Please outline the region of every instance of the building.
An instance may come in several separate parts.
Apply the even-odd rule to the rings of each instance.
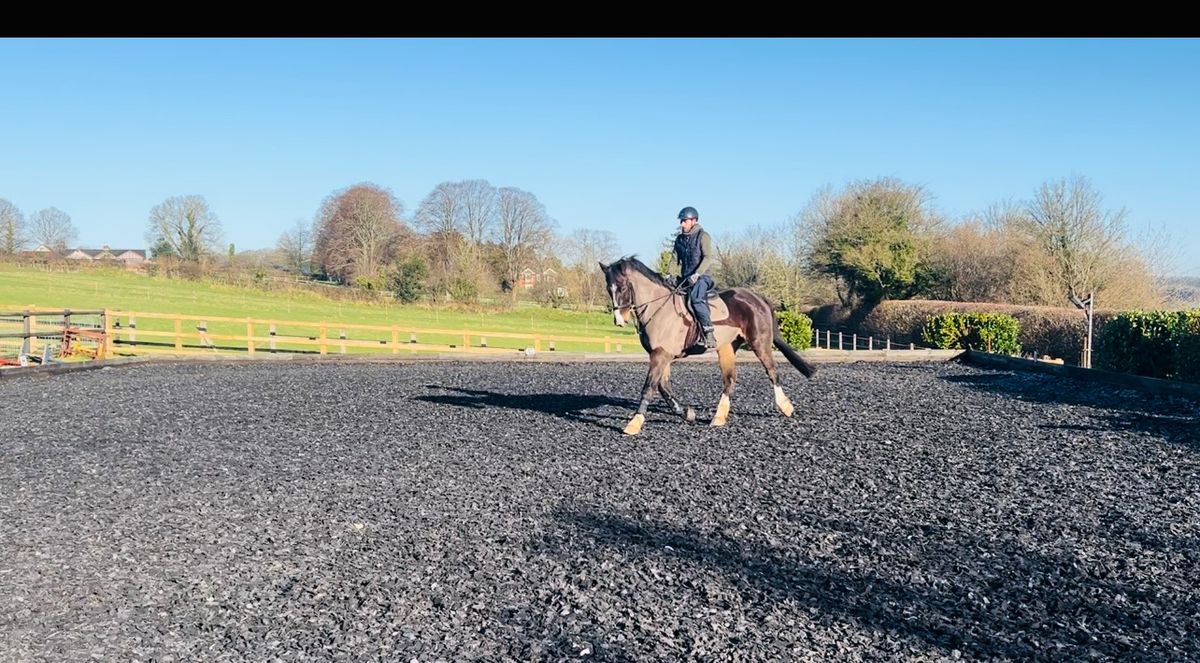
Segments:
[[[517,285],[526,290],[530,289],[540,283],[556,283],[558,278],[558,273],[552,268],[546,268],[540,273],[531,268],[527,267],[520,272],[518,279]]]
[[[148,259],[145,250],[137,249],[111,249],[106,244],[99,249],[89,249],[81,248],[69,250],[63,258],[70,260],[77,260],[93,262],[111,261],[129,267],[136,267],[146,263]]]

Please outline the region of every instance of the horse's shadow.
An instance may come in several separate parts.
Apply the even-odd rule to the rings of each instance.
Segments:
[[[455,392],[457,394],[433,394],[417,396],[416,400],[438,404],[476,409],[501,408],[538,412],[570,421],[595,425],[620,431],[623,427],[608,423],[612,420],[622,421],[628,411],[637,407],[638,401],[632,399],[590,394],[538,393],[516,394],[438,385],[426,385],[427,388]],[[620,408],[622,412],[594,412],[600,408]]]

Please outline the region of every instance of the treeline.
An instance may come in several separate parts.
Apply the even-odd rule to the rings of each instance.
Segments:
[[[715,237],[719,259],[716,276],[719,287],[751,286],[783,308],[838,302],[845,307],[909,298],[1057,306],[1067,305],[1069,294],[1095,293],[1097,305],[1111,309],[1163,307],[1168,297],[1163,272],[1170,261],[1165,238],[1139,242],[1130,234],[1125,209],[1110,210],[1086,178],[1076,176],[1042,184],[1027,200],[1002,202],[962,219],[943,218],[934,208],[928,190],[890,177],[821,190],[789,222],[775,227],[736,225],[729,219],[700,219]],[[389,293],[403,301],[431,298],[443,301],[466,301],[525,293],[550,305],[602,306],[606,301],[597,262],[617,258],[617,239],[610,231],[582,229],[563,234],[536,195],[515,187],[497,187],[485,180],[465,180],[439,183],[410,213],[389,189],[367,182],[330,193],[310,221],[300,221],[281,235],[274,249],[240,253],[223,244],[220,222],[201,195],[171,197],[150,210],[145,236],[158,269],[184,271],[250,263],[255,270],[282,270],[300,277]],[[76,235],[67,215],[57,210],[42,210],[28,224],[13,204],[0,198],[0,253],[17,251],[30,241],[61,246]],[[664,265],[672,237],[665,237],[658,263]]]
[[[925,299],[1068,307],[1070,293],[1082,298],[1093,292],[1098,306],[1113,309],[1164,306],[1170,296],[1165,284],[1171,255],[1165,236],[1139,240],[1129,233],[1126,210],[1105,209],[1100,195],[1086,178],[1076,176],[1042,184],[1028,200],[998,203],[979,214],[952,221],[937,215],[924,188],[888,178],[853,183],[840,190],[824,189],[786,226],[769,230],[755,229],[718,239],[722,257],[722,285],[749,285],[786,304],[838,302],[847,309],[888,299]]]

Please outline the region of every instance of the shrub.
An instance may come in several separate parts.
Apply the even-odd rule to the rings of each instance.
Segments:
[[[928,316],[922,334],[923,341],[931,346],[944,349],[969,348],[1004,354],[1020,354],[1019,340],[1020,322],[1011,315],[996,313],[951,313]]]
[[[804,349],[813,345],[813,327],[811,319],[803,314],[790,311],[779,311],[777,316],[780,334],[787,343],[797,349]]]

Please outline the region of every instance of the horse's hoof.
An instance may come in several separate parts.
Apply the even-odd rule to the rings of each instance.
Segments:
[[[684,418],[688,422],[694,422],[696,419],[696,414],[692,407],[688,407],[685,412]]]
[[[730,411],[730,400],[727,394],[722,394],[722,395],[718,403],[717,409],[711,422],[711,426],[724,426]]]
[[[628,423],[623,432],[627,435],[636,435],[640,433],[645,419],[643,415],[639,413]]]
[[[786,396],[780,387],[776,386],[774,390],[775,392],[775,402],[778,408],[785,417],[792,417],[794,413],[794,406]]]

